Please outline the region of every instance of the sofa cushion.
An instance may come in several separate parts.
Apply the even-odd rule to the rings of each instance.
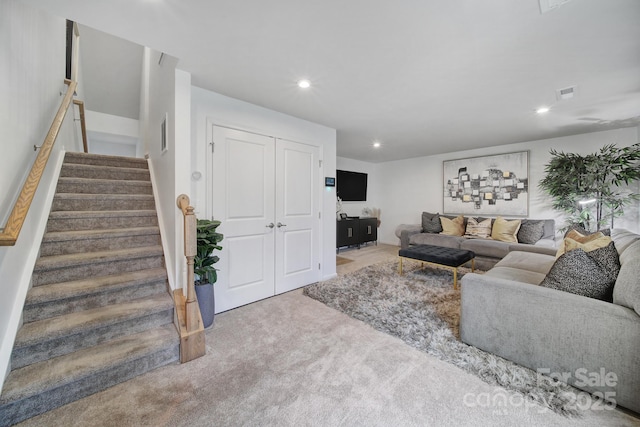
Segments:
[[[525,219],[521,221],[521,226],[517,234],[517,241],[520,243],[530,244],[534,244],[543,237],[544,233],[544,220],[529,220]]]
[[[510,243],[509,248],[510,252],[515,251],[533,252],[542,254],[551,255],[555,258],[555,256],[557,251],[551,240],[547,239],[542,239],[533,245],[529,244],[517,243]]]
[[[636,234],[624,229],[613,229],[611,235],[620,256],[622,257],[623,252],[629,247],[640,239],[640,235]]]
[[[492,230],[491,237],[495,240],[506,242],[517,243],[517,234],[519,229],[521,225],[521,220],[513,220],[509,221],[499,216],[498,216],[494,222]]]
[[[556,260],[553,255],[518,251],[512,251],[495,265],[498,267],[508,267],[516,269],[531,271],[545,275],[549,272]]]
[[[621,267],[617,278],[613,293],[613,303],[632,309],[640,316],[640,281],[638,278],[638,265],[640,265],[640,240],[636,240],[624,247],[624,249],[620,256]],[[622,246],[628,241],[624,241],[615,240],[616,246]],[[613,234],[615,239],[617,235]],[[624,237],[633,237],[629,235]]]
[[[569,251],[563,254],[558,258],[541,284],[543,286],[597,299],[612,301],[613,288],[619,270],[615,268],[617,261],[617,252],[613,243],[605,247],[587,252],[580,248]]]
[[[544,223],[543,234],[542,239],[549,239],[554,241],[556,237],[555,222],[553,219],[546,219],[541,221],[545,222]]]
[[[409,242],[412,245],[419,245],[424,244],[433,245],[452,248],[459,248],[461,242],[465,240],[464,237],[450,236],[442,234],[422,233],[410,235]]]
[[[545,279],[545,274],[533,271],[510,267],[502,267],[494,266],[492,269],[485,273],[487,276],[520,282],[534,285],[538,285]]]
[[[422,232],[427,233],[438,233],[442,232],[442,226],[440,221],[440,217],[439,213],[435,213],[435,214],[427,212],[422,212]]]
[[[403,231],[407,231],[410,233],[408,234],[413,234],[422,232],[422,228],[421,225],[417,224],[401,224],[395,228],[395,235],[399,238],[401,238],[402,234]]]
[[[441,234],[453,236],[460,236],[464,235],[465,228],[464,227],[464,215],[460,215],[452,220],[448,218],[444,217],[440,218],[443,231],[442,230]]]
[[[485,239],[490,237],[491,233],[492,225],[491,227],[492,221],[490,218],[482,220],[471,217],[468,218],[465,232],[464,236],[470,238],[481,238]]]
[[[509,244],[489,239],[464,239],[460,244],[460,249],[470,250],[475,252],[476,254],[480,254],[484,256],[496,258],[504,258],[509,252]]]

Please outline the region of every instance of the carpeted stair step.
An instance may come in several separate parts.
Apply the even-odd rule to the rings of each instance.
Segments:
[[[118,337],[143,331],[173,322],[173,300],[167,291],[149,297],[118,304],[86,310],[24,324],[17,334],[12,354],[11,367],[15,369],[73,352],[87,347],[94,346]]]
[[[122,228],[133,227],[158,226],[157,214],[154,208],[153,210],[104,211],[63,211],[51,212],[47,224],[47,231],[51,232],[81,230]]]
[[[126,336],[92,347],[12,371],[6,380],[0,400],[0,426],[9,426],[34,416],[100,391],[161,366],[177,362],[179,358],[179,339],[174,326],[170,324],[135,334]]]
[[[79,164],[101,166],[108,166],[119,167],[134,168],[147,169],[148,165],[147,160],[142,158],[137,158],[117,156],[92,154],[76,152],[66,152],[64,160],[65,163],[74,164]]]
[[[161,244],[160,232],[158,227],[136,227],[132,228],[97,230],[89,230],[58,232],[49,232],[44,235],[41,246],[40,256],[43,257],[95,251],[103,251],[146,246],[152,246]]]
[[[94,211],[107,210],[111,211],[124,210],[148,210],[156,208],[153,195],[121,194],[105,194],[101,195],[89,194],[67,193],[57,193],[54,197],[51,211]]]
[[[32,287],[49,284],[109,275],[125,272],[130,272],[143,269],[164,267],[162,246],[153,246],[116,250],[42,257],[37,260],[32,277]]]
[[[63,177],[90,178],[95,179],[124,180],[129,180],[146,181],[150,180],[150,174],[148,169],[105,166],[100,166],[77,164],[63,163],[61,170],[60,176]]]
[[[99,194],[152,194],[152,186],[150,181],[124,180],[95,179],[89,178],[84,178],[64,177],[59,179],[56,191],[58,193],[76,193]]]
[[[26,323],[71,313],[125,302],[135,299],[148,297],[162,292],[166,292],[168,288],[166,272],[164,268],[156,268],[81,280],[32,287],[28,292],[23,312],[23,321]]]
[[[127,380],[157,367],[179,361],[179,337],[174,324],[174,303],[168,291],[168,282],[148,165],[145,159],[75,153],[66,153],[48,221],[23,311],[23,325],[18,331],[11,356],[11,372],[5,381],[0,400],[0,427],[8,426]]]

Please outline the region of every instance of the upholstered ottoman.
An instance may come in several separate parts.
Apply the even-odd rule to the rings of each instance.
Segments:
[[[416,245],[408,248],[399,250],[399,274],[403,275],[403,267],[402,263],[404,258],[416,260],[449,268],[453,271],[454,281],[454,289],[457,289],[457,268],[470,261],[473,272],[475,266],[474,261],[475,255],[474,251],[453,248],[430,245]]]

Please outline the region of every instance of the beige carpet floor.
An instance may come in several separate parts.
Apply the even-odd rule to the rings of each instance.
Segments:
[[[569,419],[524,402],[519,396],[493,387],[449,364],[438,360],[408,346],[398,339],[377,331],[366,325],[303,295],[301,289],[217,315],[214,326],[207,331],[207,355],[187,364],[164,367],[99,393],[24,422],[22,426],[382,426],[639,426],[640,420],[618,410],[581,411],[581,417]]]

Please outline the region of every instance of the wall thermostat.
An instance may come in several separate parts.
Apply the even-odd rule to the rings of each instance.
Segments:
[[[335,187],[335,177],[325,177],[325,186],[328,187]]]

